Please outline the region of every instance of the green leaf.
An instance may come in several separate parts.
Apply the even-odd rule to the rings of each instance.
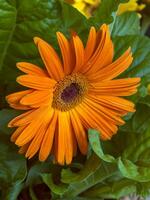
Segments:
[[[101,146],[100,139],[100,134],[97,130],[91,129],[89,129],[88,132],[89,141],[91,146],[93,150],[96,154],[98,156],[103,160],[107,162],[114,162],[114,163],[116,162],[114,157],[110,155],[104,154]]]
[[[102,0],[101,4],[100,5],[96,10],[93,17],[89,19],[89,20],[91,24],[91,25],[95,25],[98,29],[100,25],[104,23],[109,24],[111,24],[113,22],[114,18],[114,14],[118,9],[119,4],[121,3],[128,2],[125,0]]]
[[[25,182],[27,186],[36,184],[41,183],[42,179],[41,181],[41,174],[44,173],[49,173],[51,171],[52,165],[50,162],[44,162],[36,161],[36,164],[35,162],[31,168],[30,166],[30,169],[26,178],[26,182]]]
[[[140,182],[149,182],[150,180],[150,161],[149,157],[150,151],[150,128],[147,128],[146,132],[137,134],[135,133],[131,135],[134,135],[134,139],[131,140],[129,145],[125,148],[121,159],[120,157],[118,161],[118,166],[123,176],[130,179]]]
[[[0,150],[0,187],[2,190],[2,199],[11,200],[16,200],[16,199],[22,188],[24,179],[25,179],[27,173],[26,162],[25,158],[17,153],[16,151],[10,143],[1,139]]]
[[[149,64],[150,66],[150,59],[149,61],[150,54],[150,50],[149,52],[150,46],[150,39],[144,36],[139,36],[136,35],[132,36],[118,36],[114,38],[115,48],[115,53],[117,56],[117,57],[127,50],[130,46],[132,49],[133,57],[134,59],[132,64],[131,67],[129,67],[128,71],[127,69],[123,75],[125,77],[144,77],[149,75],[150,71]]]
[[[10,120],[17,116],[19,113],[19,111],[17,111],[10,109],[4,109],[0,110],[0,134],[4,133],[6,134],[10,134],[12,131],[12,129],[8,128],[8,124]]]
[[[145,159],[144,158],[142,154],[144,153],[146,156],[146,151],[149,151],[150,145],[150,128],[147,128],[146,132],[139,134],[134,134],[134,140],[131,140],[130,144],[124,150],[123,154],[123,158],[127,158],[135,162],[137,162],[139,160]],[[149,165],[150,164],[150,160],[146,160],[149,161]]]
[[[150,72],[150,58],[149,60],[150,54],[150,39],[144,36],[136,35],[132,36],[118,36],[114,38],[115,50],[116,51],[115,54],[117,58],[119,56],[124,52],[130,47],[131,47],[133,55],[133,62],[131,66],[120,76],[123,77],[140,77],[142,78],[140,87],[139,88],[138,93],[132,97],[132,101],[133,99],[136,103],[140,98],[141,97],[143,97],[143,89],[140,88],[147,88],[147,84],[150,80],[149,76]],[[145,93],[144,97],[146,95]]]
[[[58,185],[57,185],[53,182],[52,175],[50,174],[42,174],[42,178],[45,184],[49,187],[52,192],[58,195],[62,196],[65,192],[66,190],[67,192],[67,185],[63,183],[61,183]]]
[[[92,154],[86,162],[84,168],[77,172],[78,173],[73,172],[70,168],[64,169],[62,170],[60,183],[58,184],[54,183],[53,179],[51,174],[42,174],[42,177],[44,181],[48,186],[50,188],[54,195],[59,195],[57,196],[62,198],[60,199],[67,199],[71,200],[74,199],[74,200],[82,193],[93,186],[101,182],[115,174],[116,174],[116,166],[112,164],[104,163],[94,154]]]
[[[88,189],[110,177],[116,173],[116,166],[112,164],[108,164],[103,162],[99,160],[99,158],[94,155],[92,155],[87,162],[87,163],[83,169],[79,172],[75,174],[76,173],[70,173],[68,170],[64,172],[63,170],[62,175],[62,181],[66,182],[66,179],[69,184],[67,191],[63,194],[63,197],[68,198],[68,197],[72,198],[77,196]],[[93,168],[95,165],[95,171]],[[84,170],[86,175],[85,177],[84,172]],[[88,171],[86,169],[88,168]],[[87,173],[87,171],[88,172],[88,176]],[[81,178],[80,176],[81,174]]]
[[[150,108],[148,106],[141,104],[137,104],[137,110],[133,117],[132,122],[132,128],[134,132],[139,133],[144,133],[149,126],[150,122]]]
[[[141,98],[140,97],[139,102],[148,106],[149,108],[150,106],[150,95],[146,96],[145,98]]]
[[[150,168],[148,167],[139,166],[135,164],[129,160],[126,159],[122,160],[120,159],[122,158],[119,158],[118,165],[119,169],[124,177],[140,182],[149,182],[150,180]]]
[[[114,37],[115,36],[120,36],[131,35],[135,35],[140,34],[140,19],[137,13],[131,12],[127,12],[125,13],[120,15],[116,17],[112,32],[112,36]]]
[[[93,200],[93,197],[108,199],[119,199],[124,196],[126,196],[128,195],[136,192],[136,186],[135,182],[132,181],[127,179],[121,179],[121,180],[114,182],[102,183],[95,186],[88,191],[84,193],[84,196],[91,197]]]
[[[41,37],[46,40],[50,40],[51,44],[52,42],[55,47],[56,39],[55,32],[59,30],[63,27],[61,16],[61,7],[59,2],[54,0],[48,1],[50,0],[35,0],[31,1],[29,0],[25,0],[17,1],[19,0],[10,1],[0,0],[0,25],[1,29],[0,36],[0,68],[2,69],[1,74],[1,81],[6,88],[11,87],[12,82],[18,74],[15,66],[17,61],[28,61],[37,64],[41,65],[41,61],[37,50],[33,42],[33,37],[37,36]]]

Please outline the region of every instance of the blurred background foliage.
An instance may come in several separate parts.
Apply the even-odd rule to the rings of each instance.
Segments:
[[[149,30],[150,4],[149,0],[142,1],[112,0],[102,0],[101,2],[92,0],[74,1],[69,0],[69,4],[61,0],[0,0],[0,94],[1,98],[0,105],[0,193],[0,199],[5,200],[48,200],[52,199],[59,200],[87,200],[110,199],[118,199],[126,195],[135,193],[145,197],[150,193],[150,98],[149,93],[150,73],[150,45]],[[16,62],[23,61],[27,61],[43,66],[36,48],[33,42],[33,36],[39,36],[49,42],[58,50],[55,32],[60,30],[69,37],[70,30],[75,30],[85,42],[91,25],[98,29],[104,23],[109,24],[112,38],[115,45],[115,58],[122,54],[130,45],[132,49],[134,60],[131,67],[121,77],[131,77],[140,76],[142,79],[141,85],[137,94],[130,98],[136,103],[137,112],[129,115],[125,118],[126,124],[120,128],[118,134],[114,136],[111,141],[99,142],[97,132],[93,130],[89,130],[88,134],[90,143],[88,157],[83,156],[79,153],[70,166],[59,166],[52,163],[51,157],[44,163],[39,162],[36,157],[28,161],[22,156],[17,153],[18,149],[15,145],[10,143],[9,139],[13,130],[7,128],[8,121],[20,113],[9,108],[5,100],[5,95],[23,88],[15,82],[16,76],[20,73],[16,68]],[[74,7],[78,8],[81,12]]]

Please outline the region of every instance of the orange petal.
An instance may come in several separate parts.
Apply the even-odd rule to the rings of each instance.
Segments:
[[[60,60],[59,57],[56,52],[53,48],[53,47],[43,40],[37,37],[34,38],[35,43],[38,47],[40,54],[44,63],[51,78],[52,78],[58,81],[64,77],[64,74],[62,65]]]
[[[42,76],[47,77],[47,75],[45,71],[39,67],[33,64],[25,62],[21,62],[17,63],[17,68],[24,72],[25,73],[30,74],[28,75]]]
[[[9,104],[10,107],[15,109],[18,110],[27,110],[31,109],[31,107],[22,105],[20,104],[15,104],[11,103],[13,104]]]
[[[104,116],[102,117],[114,124],[119,125],[123,125],[125,122],[120,118],[121,114],[119,113],[114,109],[112,108],[114,107],[109,108],[103,104],[102,105],[100,100],[99,102],[99,97],[95,96],[97,97],[90,95],[89,95],[87,99],[86,97],[86,100],[88,103],[92,108],[94,110],[102,116]]]
[[[42,124],[37,131],[35,136],[30,144],[26,153],[25,156],[29,158],[29,159],[33,157],[37,152],[40,148],[42,141],[42,140],[47,129],[47,126],[44,124]]]
[[[104,24],[101,28],[101,30],[100,28],[101,34],[98,34],[98,37],[100,37],[100,40],[98,40],[98,44],[97,49],[96,49],[94,54],[93,55],[85,65],[83,70],[82,73],[90,74],[98,72],[102,67],[106,66],[111,63],[114,55],[113,45],[110,37],[109,30],[108,26]]]
[[[18,127],[12,135],[11,138],[11,142],[15,142],[16,140],[22,132],[26,127],[27,126],[20,126],[22,127]]]
[[[79,118],[79,117],[74,109],[73,108],[70,112],[71,121],[72,123],[72,127],[73,127],[76,138],[76,139],[78,143],[79,148],[82,154],[86,154],[88,149],[87,136],[85,131]]]
[[[99,101],[101,105],[111,108],[113,110],[115,110],[119,112],[119,113],[126,114],[128,112],[135,112],[134,105],[135,107],[134,103],[133,103],[130,101],[119,97],[107,96],[96,96],[98,97],[94,96],[96,97],[93,96],[93,98],[98,100]]]
[[[27,90],[19,92],[14,93],[7,96],[6,97],[7,102],[9,103],[13,103],[14,104],[19,102],[21,98],[28,94],[32,92],[34,90],[29,89],[31,90]]]
[[[42,142],[41,145],[39,155],[39,160],[41,161],[45,161],[49,155],[51,151],[53,143],[55,130],[58,116],[57,117],[57,113],[55,110],[55,113],[52,109],[51,115],[52,113],[52,117],[51,120],[49,124],[49,126],[46,132]]]
[[[78,113],[81,120],[85,127],[88,129],[90,128],[99,130],[101,133],[101,138],[104,139],[110,139],[114,133],[115,134],[117,131],[117,127],[113,124],[107,121],[102,115],[98,114],[98,112],[94,111],[87,102],[84,101],[84,102],[75,108],[76,112]]]
[[[67,75],[71,73],[73,69],[74,66],[73,65],[72,59],[73,53],[72,53],[70,44],[66,37],[61,33],[59,32],[57,32],[57,38],[61,52],[63,60],[63,64],[64,70],[65,75]]]
[[[86,44],[85,51],[85,61],[87,61],[92,55],[95,49],[96,43],[96,31],[94,27],[91,27],[89,34],[89,36]]]
[[[26,125],[32,121],[30,120],[33,120],[35,112],[34,110],[29,110],[31,111],[28,111],[16,117],[9,122],[8,127],[22,126]]]
[[[27,126],[17,139],[15,143],[19,146],[23,146],[25,144],[29,142],[34,138],[38,131],[40,127],[45,126],[45,124],[47,124],[51,119],[51,117],[50,112],[51,108],[45,107],[45,108],[43,107],[39,109],[40,112],[35,116],[33,121]]]
[[[73,150],[72,133],[70,131],[70,120],[67,112],[59,112],[58,123],[59,127],[58,132],[58,160],[57,160],[59,164],[64,165],[66,160],[66,164],[70,164],[72,160],[73,154]]]
[[[131,52],[131,48],[129,48],[122,56],[117,59],[117,60],[101,69],[100,70],[98,73],[95,73],[87,75],[89,80],[92,81],[100,82],[99,81],[99,80],[103,81],[104,80],[110,80],[116,77],[125,71],[131,64],[133,60],[133,58]]]
[[[52,91],[48,90],[43,90],[41,91],[35,91],[25,96],[21,99],[20,103],[24,105],[37,105],[35,106],[39,105],[39,106],[44,104],[45,102],[45,105],[48,104],[50,105],[51,104],[53,99],[52,100],[53,95]]]
[[[43,90],[52,89],[56,83],[56,81],[52,79],[46,77],[42,77],[30,75],[21,75],[23,76],[19,76],[17,79],[17,82],[24,86],[35,89],[39,90]]]
[[[72,37],[73,42],[74,46],[74,48],[76,59],[76,64],[74,69],[73,72],[78,72],[82,67],[85,61],[84,58],[85,60],[85,52],[83,44],[80,38],[78,38],[80,37],[74,34]]]
[[[101,95],[120,96],[128,96],[132,95],[137,92],[137,87],[139,86],[140,78],[128,78],[124,79],[110,80],[103,82],[104,81],[96,83],[90,85],[90,89],[89,93]]]
[[[26,144],[21,147],[20,146],[19,153],[21,154],[25,154],[27,151],[30,144],[31,143],[26,143]]]

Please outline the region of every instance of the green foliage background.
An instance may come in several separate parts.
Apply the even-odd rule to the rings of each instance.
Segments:
[[[61,0],[0,0],[0,94],[1,98],[0,103],[1,110],[0,111],[0,199],[7,200],[16,200],[20,192],[25,188],[29,188],[30,196],[32,200],[38,199],[32,187],[38,184],[45,183],[50,190],[52,199],[71,200],[80,200],[117,199],[125,195],[132,193],[136,193],[144,196],[149,193],[150,183],[150,100],[147,91],[147,86],[150,81],[150,39],[144,35],[140,27],[140,20],[137,14],[132,12],[126,13],[120,16],[116,16],[116,12],[119,4],[127,1],[124,0],[103,0],[100,7],[96,11],[93,17],[87,19],[76,10]],[[17,85],[15,81],[16,77],[19,73],[15,66],[16,62],[21,61],[28,61],[43,66],[36,48],[33,42],[33,36],[39,36],[52,44],[58,50],[55,32],[60,31],[69,36],[69,31],[73,29],[78,32],[82,39],[86,40],[89,29],[91,25],[98,28],[104,23],[110,24],[110,28],[113,41],[115,45],[115,55],[116,59],[120,55],[131,45],[134,59],[131,67],[121,77],[133,77],[140,76],[142,80],[138,93],[130,98],[136,105],[137,113],[125,117],[126,125],[120,128],[118,133],[111,141],[101,142],[98,139],[98,133],[94,130],[89,130],[88,134],[90,143],[88,156],[86,157],[79,155],[70,166],[61,167],[53,164],[50,157],[45,163],[41,163],[35,158],[27,162],[24,157],[18,154],[15,145],[10,143],[9,139],[13,130],[7,128],[7,122],[19,113],[9,108],[5,100],[5,95],[21,89],[21,86]],[[49,199],[46,195],[43,199]]]

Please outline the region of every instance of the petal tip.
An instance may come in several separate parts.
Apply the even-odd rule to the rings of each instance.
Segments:
[[[35,44],[37,45],[41,39],[38,37],[34,37],[33,39]]]

